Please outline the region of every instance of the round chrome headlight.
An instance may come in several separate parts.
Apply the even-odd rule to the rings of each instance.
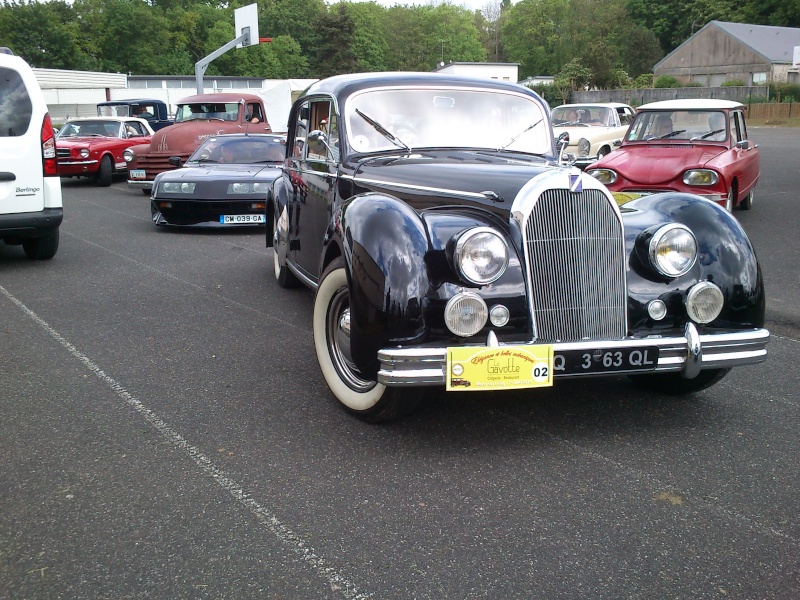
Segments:
[[[469,337],[475,335],[485,326],[488,316],[488,309],[483,299],[475,293],[469,292],[464,292],[458,294],[449,300],[445,308],[445,322],[447,327],[451,332],[460,337]]]
[[[124,150],[122,154],[125,161],[129,163],[133,161],[134,157],[134,155],[131,149],[129,148],[128,148]]]
[[[687,295],[685,303],[688,315],[694,321],[698,323],[709,323],[718,317],[722,309],[724,302],[723,294],[719,287],[708,281],[702,281],[692,287]]]
[[[509,257],[508,247],[503,237],[491,228],[485,227],[476,227],[461,234],[456,243],[454,261],[461,276],[469,282],[480,285],[488,284],[499,279],[507,268]]]
[[[578,147],[579,155],[584,156],[588,156],[590,149],[590,143],[586,138],[581,138],[578,143]]]
[[[89,157],[90,153],[89,149],[87,148],[82,148],[79,153],[80,157],[85,159]]]
[[[650,240],[649,251],[650,260],[653,267],[658,273],[668,277],[678,277],[688,272],[695,263],[697,256],[697,242],[692,232],[685,225],[674,223],[659,228]]]
[[[593,169],[587,172],[587,173],[605,185],[609,185],[615,183],[617,179],[617,174],[613,170],[607,169]]]

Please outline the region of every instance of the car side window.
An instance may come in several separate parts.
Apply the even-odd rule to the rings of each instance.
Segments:
[[[0,111],[0,137],[14,137],[24,135],[27,131],[31,121],[33,109],[31,99],[19,73],[14,69],[0,68],[0,105],[14,109]]]
[[[745,121],[743,112],[739,111],[735,111],[734,115],[737,122],[737,127],[739,134],[741,140],[745,140],[749,139],[747,134]]]
[[[321,132],[308,141],[308,146],[307,159],[317,161],[323,161],[334,160],[329,150],[330,146],[331,128],[331,103],[327,100],[311,102],[309,108],[309,132]]]
[[[246,114],[249,121],[254,123],[263,122],[265,121],[260,105],[256,103],[252,103],[247,105]]]
[[[304,154],[308,129],[309,102],[304,102],[297,110],[296,120],[294,130],[294,134],[290,156],[295,159],[302,160],[306,154]]]
[[[731,133],[733,140],[734,144],[746,139],[746,134],[743,132],[739,118],[740,113],[736,112],[732,112],[730,115],[730,123]]]

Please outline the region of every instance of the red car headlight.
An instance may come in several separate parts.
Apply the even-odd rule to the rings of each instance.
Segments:
[[[692,186],[709,186],[717,184],[719,181],[719,177],[716,172],[708,169],[692,169],[686,171],[683,176],[682,180],[684,184]]]
[[[587,172],[592,176],[602,183],[606,185],[612,184],[616,182],[617,178],[617,174],[613,170],[607,169],[594,169]]]

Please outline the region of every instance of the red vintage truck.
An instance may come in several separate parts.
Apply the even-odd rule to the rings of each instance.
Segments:
[[[174,124],[155,132],[149,144],[143,144],[130,147],[123,154],[128,166],[128,187],[141,190],[148,195],[158,173],[176,168],[178,162],[183,163],[206,138],[216,135],[241,132],[268,133],[272,131],[267,119],[263,99],[258,95],[239,93],[216,93],[196,95],[185,98],[178,103]]]

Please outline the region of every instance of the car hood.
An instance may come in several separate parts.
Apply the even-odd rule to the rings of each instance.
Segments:
[[[691,146],[683,144],[656,144],[649,145],[625,146],[609,154],[601,161],[589,168],[611,168],[630,182],[645,185],[657,185],[672,181],[687,169],[702,167],[726,150],[719,146]]]
[[[557,139],[562,133],[567,132],[570,137],[570,145],[575,145],[581,137],[589,139],[596,137],[617,133],[623,133],[627,130],[627,126],[621,127],[622,126],[610,127],[606,126],[572,127],[553,127],[554,137]]]
[[[174,124],[158,130],[151,135],[150,150],[158,154],[179,155],[188,156],[208,138],[213,136],[237,132],[241,130],[237,122],[224,122],[217,120],[193,120]]]
[[[117,138],[110,138],[103,136],[75,136],[67,138],[56,139],[56,145],[59,147],[69,148],[77,146],[84,147],[90,144]]]
[[[228,181],[233,180],[247,180],[267,178],[274,179],[280,174],[279,165],[224,165],[215,164],[211,165],[184,167],[168,171],[160,174],[160,181],[190,181],[197,182],[224,179]]]
[[[358,187],[399,197],[415,208],[420,209],[441,204],[449,198],[458,199],[459,204],[476,204],[497,212],[509,212],[513,201],[521,188],[530,180],[545,171],[552,171],[552,163],[537,158],[499,158],[489,153],[455,151],[436,155],[429,154],[387,159],[373,160],[358,166],[353,177]]]

